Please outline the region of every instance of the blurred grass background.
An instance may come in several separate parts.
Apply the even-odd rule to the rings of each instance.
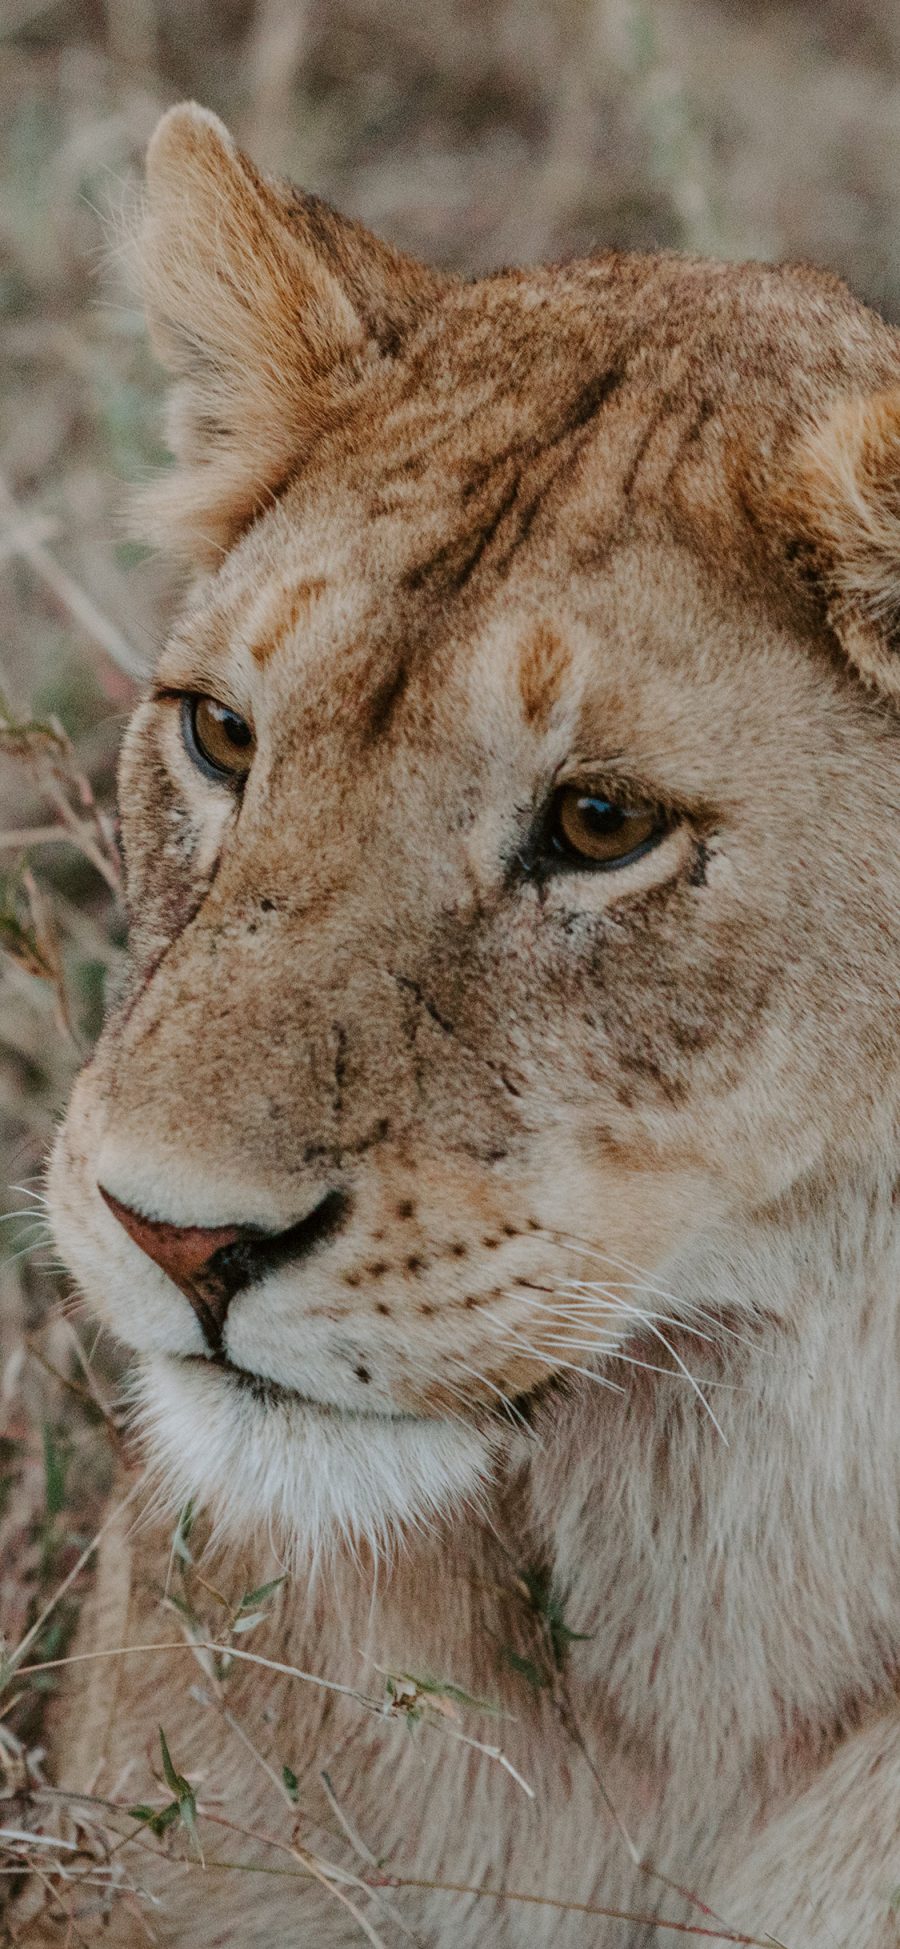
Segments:
[[[734,256],[800,256],[838,269],[890,316],[900,319],[900,10],[888,0],[433,0],[419,8],[382,0],[0,0],[0,945],[0,1123],[7,1218],[0,1284],[0,1629],[8,1645],[19,1642],[97,1524],[119,1434],[111,1359],[69,1312],[40,1227],[40,1166],[70,1080],[99,1026],[104,982],[122,942],[111,819],[116,744],[134,689],[163,635],[176,593],[165,568],[125,535],[126,486],[160,463],[159,384],[133,304],[117,286],[106,231],[161,108],[190,94],[221,112],[261,164],[300,180],[402,245],[458,270],[615,246],[671,246]],[[34,1687],[0,1721],[0,1755],[13,1790],[28,1751],[38,1765],[43,1695]],[[73,1616],[64,1602],[36,1636],[44,1657],[59,1649]]]

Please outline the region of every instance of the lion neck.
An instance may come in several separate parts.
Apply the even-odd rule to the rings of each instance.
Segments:
[[[783,1771],[831,1742],[894,1685],[900,1648],[900,1532],[896,1450],[900,1417],[900,1233],[892,1183],[886,1173],[827,1198],[819,1185],[674,1263],[657,1283],[685,1301],[684,1317],[708,1336],[668,1335],[695,1388],[674,1360],[668,1376],[621,1364],[622,1396],[585,1386],[553,1427],[550,1411],[527,1476],[534,1537],[566,1599],[567,1623],[586,1638],[572,1644],[571,1664],[584,1709],[659,1767]],[[651,1338],[639,1349],[654,1366],[664,1364],[663,1347]]]

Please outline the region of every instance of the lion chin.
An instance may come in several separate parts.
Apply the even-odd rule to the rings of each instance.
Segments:
[[[257,1383],[201,1360],[155,1356],[140,1362],[133,1384],[138,1418],[157,1487],[154,1505],[176,1513],[199,1501],[211,1520],[213,1544],[242,1546],[265,1533],[283,1562],[307,1574],[342,1549],[377,1560],[393,1553],[405,1533],[427,1530],[453,1510],[480,1508],[497,1446],[489,1433],[456,1421],[399,1414],[351,1413],[282,1388]]]

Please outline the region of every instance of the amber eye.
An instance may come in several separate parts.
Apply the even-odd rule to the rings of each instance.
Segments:
[[[657,809],[644,806],[631,807],[568,785],[557,792],[551,812],[550,838],[553,849],[576,864],[608,871],[631,863],[658,842],[665,830],[665,823]]]
[[[233,786],[242,784],[250,769],[255,751],[255,737],[250,724],[240,715],[209,695],[190,695],[182,699],[182,726],[185,743],[190,755],[199,768],[218,782],[224,782]]]

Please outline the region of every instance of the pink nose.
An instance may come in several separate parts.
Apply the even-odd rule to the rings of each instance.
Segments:
[[[177,1226],[168,1222],[150,1219],[121,1202],[101,1185],[98,1189],[110,1211],[141,1250],[160,1267],[188,1299],[199,1319],[210,1345],[218,1347],[231,1298],[242,1281],[230,1278],[227,1259],[217,1257],[243,1242],[258,1237],[258,1232],[235,1225],[217,1227]]]
[[[213,1353],[223,1352],[223,1332],[230,1302],[239,1293],[282,1268],[295,1266],[328,1241],[344,1224],[352,1207],[350,1196],[339,1187],[326,1191],[303,1217],[283,1230],[268,1231],[258,1225],[236,1224],[217,1227],[180,1226],[151,1218],[128,1206],[98,1184],[107,1207],[137,1246],[165,1272],[190,1302]]]

